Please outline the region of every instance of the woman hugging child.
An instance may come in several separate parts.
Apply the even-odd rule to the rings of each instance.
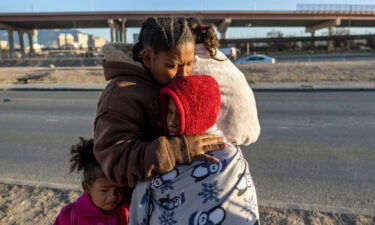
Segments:
[[[94,153],[103,170],[104,174],[114,183],[131,187],[142,181],[150,181],[159,174],[164,174],[174,170],[177,165],[194,163],[199,164],[204,162],[213,164],[213,169],[222,162],[222,158],[207,153],[226,148],[223,137],[218,136],[219,132],[212,134],[197,134],[181,133],[172,136],[163,133],[158,98],[160,89],[177,79],[192,74],[193,69],[199,73],[206,70],[208,75],[215,77],[220,85],[221,99],[219,118],[217,124],[227,138],[229,143],[240,145],[248,145],[256,140],[260,132],[254,97],[243,75],[230,61],[225,58],[220,59],[221,55],[215,46],[199,46],[198,42],[197,49],[193,24],[186,19],[158,18],[147,18],[142,26],[138,43],[134,46],[132,59],[119,45],[107,45],[104,49],[106,60],[103,64],[106,81],[110,80],[99,101],[95,123],[94,144]],[[221,73],[211,71],[214,65],[226,70]],[[256,210],[252,211],[250,223],[257,221]],[[240,179],[240,183],[246,187],[251,184],[244,179]],[[245,172],[247,164],[243,163],[243,168]],[[206,55],[212,50],[215,54]],[[205,32],[204,26],[200,31]],[[204,211],[206,216],[209,211]]]
[[[195,42],[186,19],[160,18],[151,17],[144,22],[141,29],[138,42],[133,49],[133,60],[124,53],[122,58],[117,56],[124,51],[117,45],[110,45],[104,48],[106,60],[103,64],[105,78],[110,81],[103,92],[98,104],[94,134],[94,153],[106,176],[116,184],[134,187],[137,182],[150,180],[158,174],[162,174],[170,171],[178,164],[188,164],[197,160],[213,160],[213,158],[205,153],[225,147],[223,139],[213,135],[184,135],[169,137],[163,135],[161,126],[158,99],[160,89],[174,79],[191,74],[193,67]]]

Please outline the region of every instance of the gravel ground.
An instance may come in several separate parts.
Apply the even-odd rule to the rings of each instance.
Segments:
[[[36,224],[43,225],[52,224],[62,207],[76,199],[80,195],[80,191],[73,191],[45,188],[26,186],[16,185],[0,184],[0,224],[15,225],[27,225]],[[274,225],[287,225],[287,224],[302,225],[375,225],[375,217],[358,215],[352,215],[294,210],[260,207],[261,224]]]

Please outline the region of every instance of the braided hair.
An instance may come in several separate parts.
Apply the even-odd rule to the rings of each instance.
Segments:
[[[85,139],[79,136],[80,142],[76,144],[71,147],[71,157],[70,161],[71,163],[70,172],[74,172],[74,171],[78,172],[83,171],[83,180],[89,184],[94,183],[96,179],[100,178],[105,176],[100,166],[95,157],[93,152],[93,148],[94,144],[93,139]]]
[[[200,20],[196,18],[191,17],[187,19],[189,27],[194,37],[196,45],[197,44],[203,43],[209,54],[211,58],[219,61],[223,61],[223,60],[216,58],[217,49],[219,48],[219,41],[215,32],[215,26],[214,24],[204,25],[201,20]]]
[[[173,50],[181,45],[188,43],[194,43],[194,39],[192,34],[189,28],[187,20],[184,18],[175,19],[177,18],[163,18],[149,17],[142,25],[138,40],[138,41],[133,48],[133,58],[135,61],[142,62],[141,53],[146,48],[151,48],[156,55],[161,51],[169,51]]]

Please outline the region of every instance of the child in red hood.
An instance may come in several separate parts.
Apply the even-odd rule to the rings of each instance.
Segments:
[[[94,224],[111,225],[128,225],[128,200],[130,197],[130,192],[108,180],[105,176],[100,166],[93,155],[93,139],[87,140],[80,137],[80,142],[72,147],[71,152],[72,156],[71,160],[71,172],[76,171],[83,171],[83,178],[82,185],[84,192],[75,202],[69,204],[63,208],[53,224],[55,225],[90,225]]]

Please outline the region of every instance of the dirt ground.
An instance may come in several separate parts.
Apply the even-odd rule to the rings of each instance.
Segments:
[[[0,67],[0,83],[7,84],[21,84],[26,83],[37,84],[64,83],[105,83],[103,73],[103,69],[100,67],[73,67],[69,68],[63,67],[58,68],[36,67]]]
[[[68,203],[73,201],[80,195],[80,191],[71,191],[45,188],[15,185],[0,184],[0,224],[15,225],[27,225],[36,224],[43,225],[52,224],[62,207]],[[289,210],[273,208],[260,207],[261,224],[268,225],[287,225],[291,224],[296,225],[375,225],[375,216],[350,215],[330,213],[305,211],[299,210]]]
[[[266,64],[238,65],[238,68],[243,72],[250,83],[263,82],[298,82],[353,81],[370,81],[375,82],[375,63],[372,61],[360,61],[356,62],[321,62],[299,63],[286,63]],[[0,67],[0,83],[6,84],[30,83],[105,83],[102,67],[60,67],[56,68],[40,67]]]
[[[375,65],[374,61],[363,61],[357,62],[354,61],[350,62],[321,62],[299,63],[286,63],[246,65],[238,65],[239,69],[244,73],[248,81],[253,83],[256,82],[310,82],[341,81],[375,81]]]

